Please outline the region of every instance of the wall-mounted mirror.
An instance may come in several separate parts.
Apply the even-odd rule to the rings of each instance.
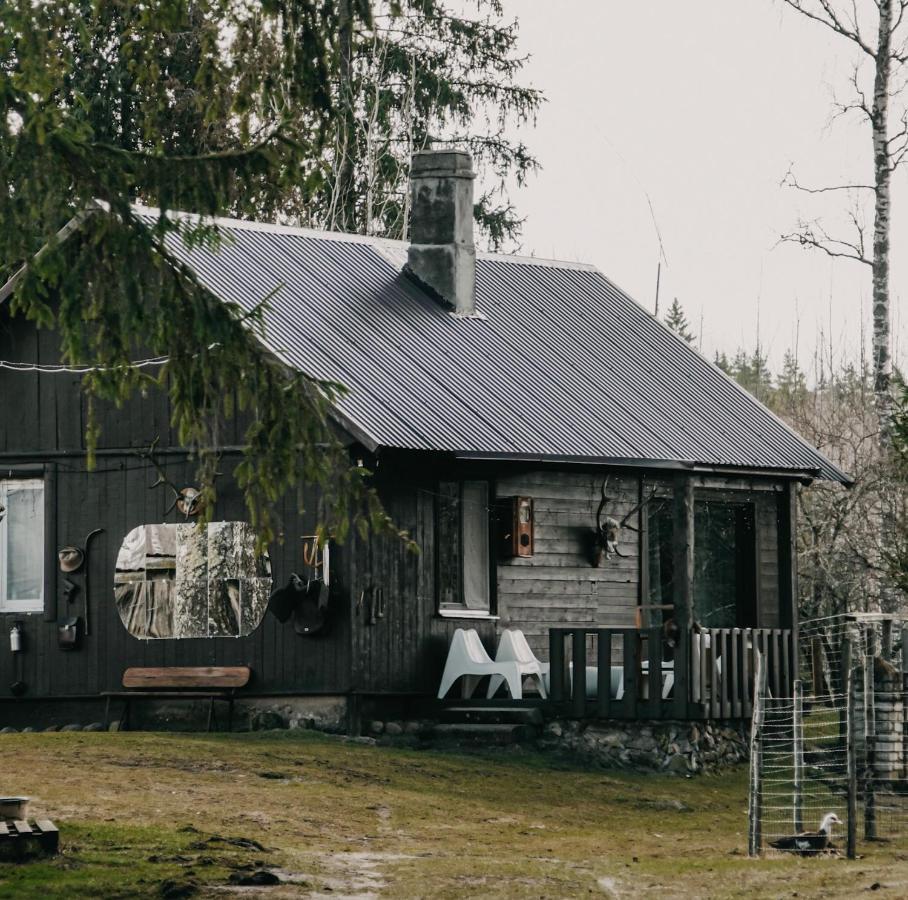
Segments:
[[[269,558],[255,553],[256,535],[246,522],[215,522],[201,529],[194,523],[141,525],[126,534],[118,553],[115,575],[115,599],[122,622],[132,635],[142,639],[246,636],[254,631],[264,616],[272,584]]]

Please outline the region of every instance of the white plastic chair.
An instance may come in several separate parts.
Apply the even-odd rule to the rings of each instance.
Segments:
[[[532,677],[537,680],[539,694],[544,699],[548,698],[543,676],[548,665],[540,662],[531,649],[523,632],[518,629],[505,629],[501,634],[495,658],[495,663],[508,662],[514,662],[518,665],[521,678]],[[502,675],[492,675],[487,692],[487,698],[492,698],[505,679]]]
[[[457,629],[452,638],[438,694],[438,699],[443,699],[457,679],[462,677],[462,696],[466,699],[471,697],[482,677],[488,675],[502,677],[507,684],[513,699],[522,699],[522,679],[518,663],[511,661],[495,662],[488,655],[475,629]]]

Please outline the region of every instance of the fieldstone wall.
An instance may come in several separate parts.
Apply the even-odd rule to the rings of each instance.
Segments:
[[[874,678],[874,718],[876,737],[874,744],[874,772],[877,778],[883,781],[898,781],[905,778],[908,759],[908,735],[906,731],[904,694],[900,687],[900,676]],[[855,717],[857,725],[856,748],[860,759],[865,757],[867,749],[865,730],[864,691],[859,687],[855,700]]]
[[[668,772],[683,775],[715,772],[745,760],[748,755],[747,726],[741,723],[660,721],[654,722],[584,722],[555,720],[547,724],[539,743],[543,747],[581,757],[584,761],[608,768],[620,768],[644,771]]]

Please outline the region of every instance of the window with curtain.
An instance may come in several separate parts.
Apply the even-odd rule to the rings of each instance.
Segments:
[[[43,612],[44,576],[44,485],[41,479],[11,479],[0,481],[0,612]]]
[[[485,481],[442,482],[439,486],[436,510],[436,547],[439,611],[455,615],[474,616],[490,615],[491,609],[491,593],[489,484]]]

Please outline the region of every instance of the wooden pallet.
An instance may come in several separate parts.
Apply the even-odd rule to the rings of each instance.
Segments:
[[[38,855],[54,855],[59,851],[59,830],[50,820],[0,820],[0,861],[15,861]]]

